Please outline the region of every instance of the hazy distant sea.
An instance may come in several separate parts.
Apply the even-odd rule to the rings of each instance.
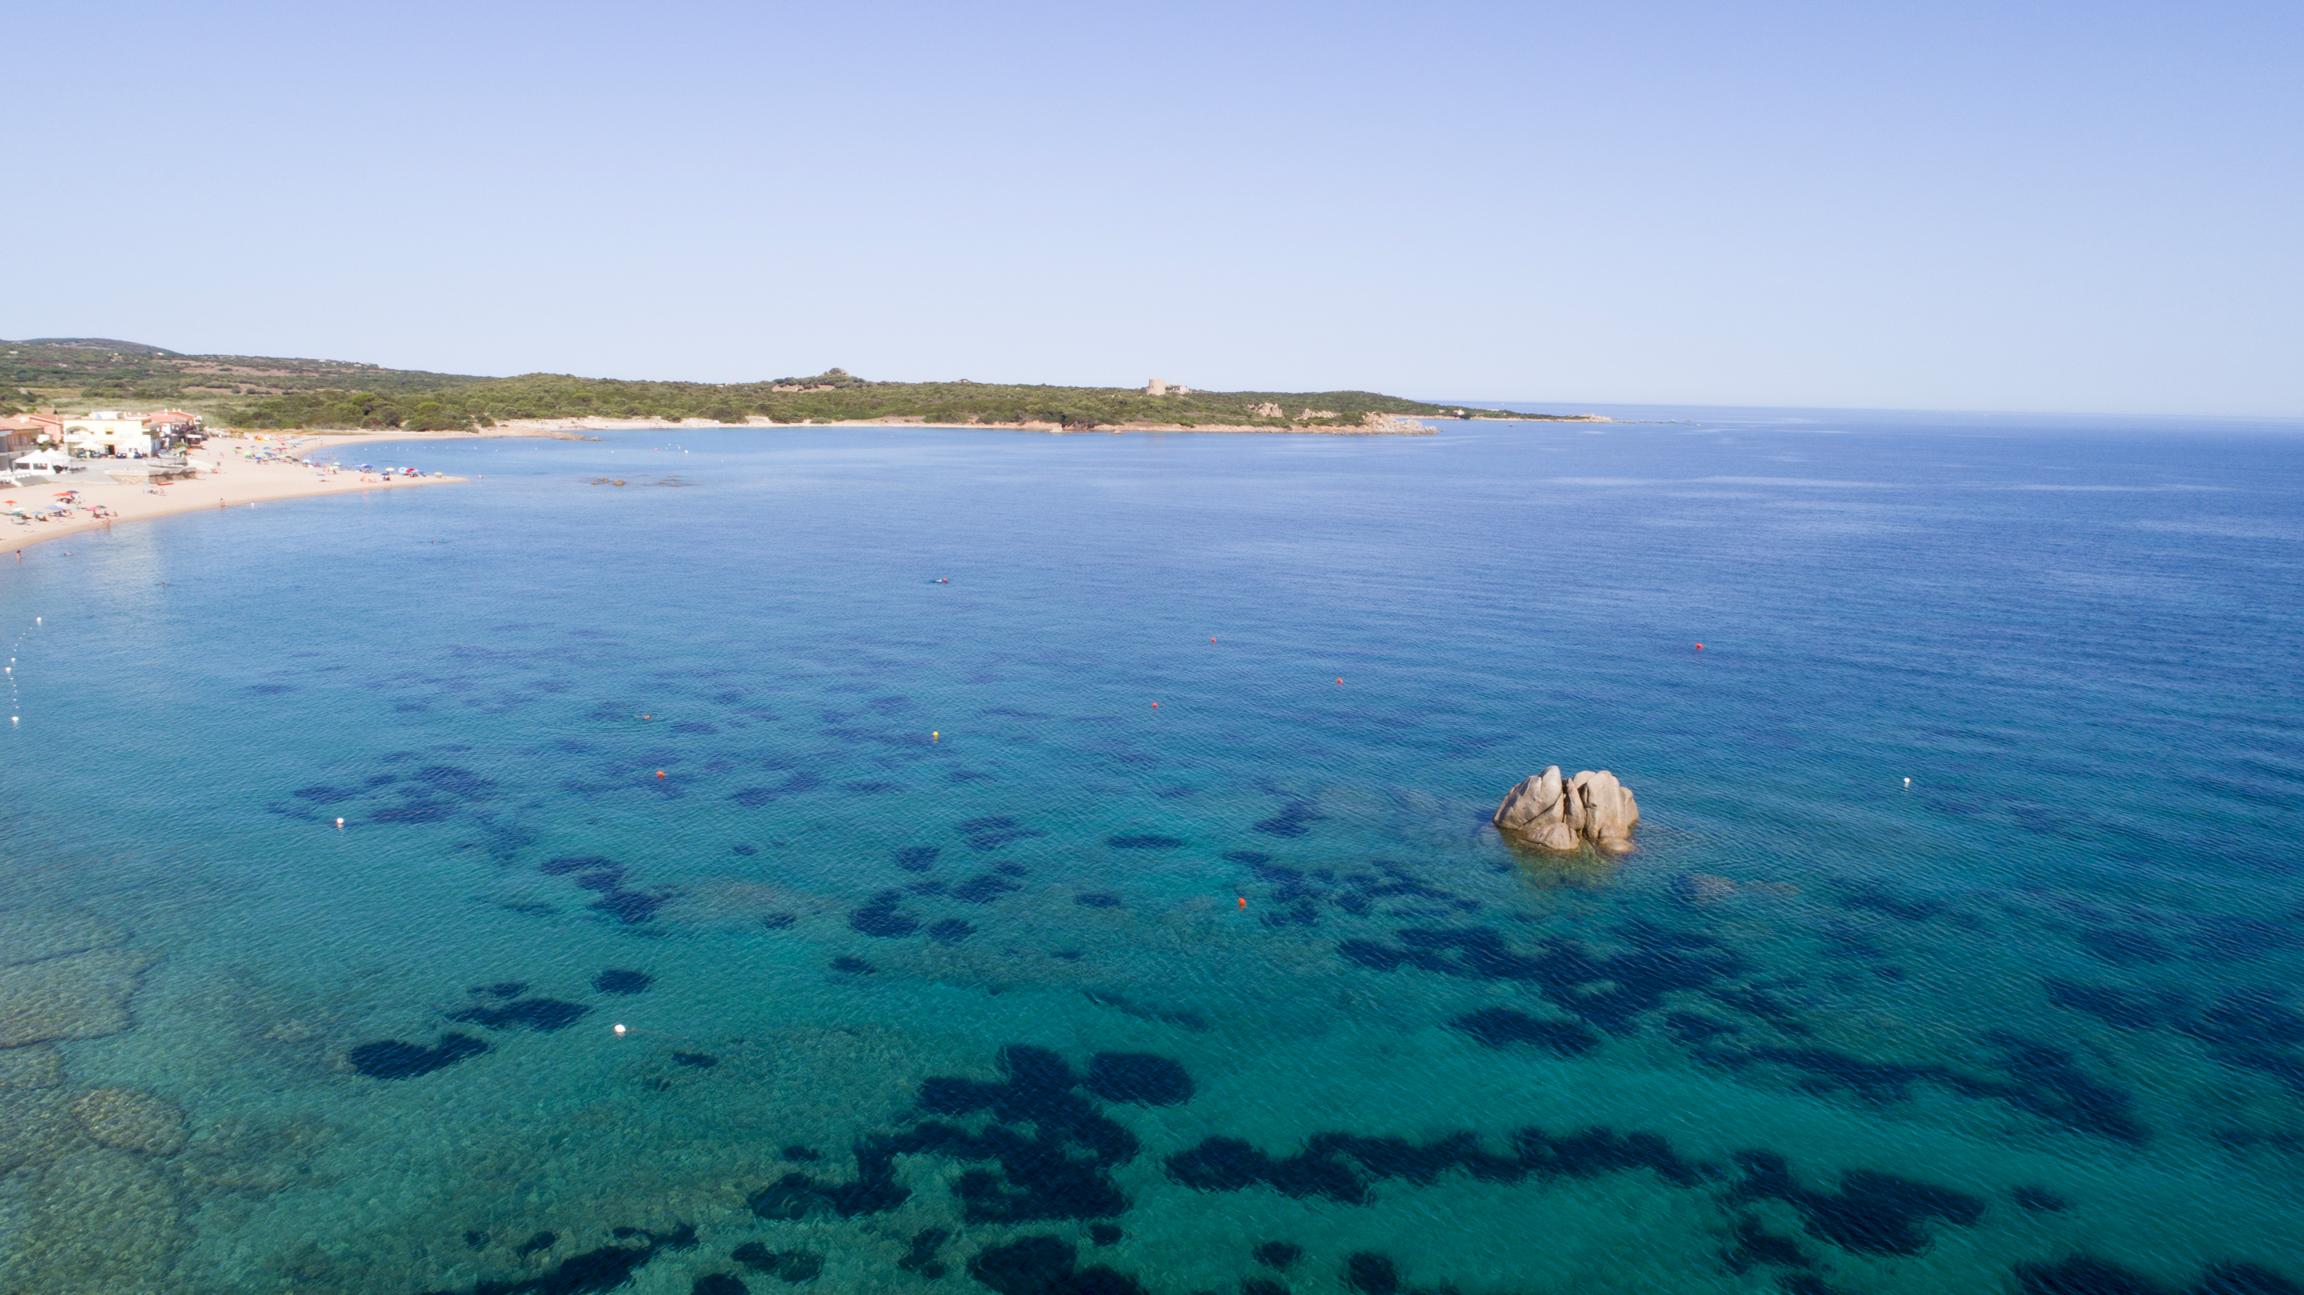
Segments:
[[[905,1291],[2274,1292],[2304,1284],[2304,854],[2304,428],[2246,422],[1678,410],[1612,426],[1451,424],[1432,438],[1042,435],[914,429],[608,433],[595,443],[499,441],[362,451],[479,478],[469,486],[180,517],[34,548],[0,582],[19,724],[0,735],[0,1033],[63,1042],[0,1048],[0,1290],[255,1292]],[[1547,764],[1614,770],[1639,792],[1642,851],[1621,863],[1520,859],[1485,826],[1504,790]]]

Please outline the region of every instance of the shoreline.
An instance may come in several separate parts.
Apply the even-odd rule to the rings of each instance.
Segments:
[[[464,482],[460,477],[387,478],[347,471],[324,471],[289,462],[253,462],[235,456],[265,446],[276,448],[286,436],[251,437],[217,436],[192,455],[193,461],[217,464],[216,469],[162,488],[165,493],[152,495],[144,485],[118,483],[102,475],[102,469],[16,487],[0,486],[0,493],[25,505],[48,503],[63,489],[80,491],[82,508],[101,506],[118,515],[102,518],[82,514],[59,520],[5,524],[6,547],[21,551],[50,542],[108,530],[115,524],[303,498],[391,491]],[[318,450],[366,438],[318,435],[295,438],[297,451]]]
[[[917,416],[806,422],[780,422],[759,415],[738,423],[698,419],[630,418],[587,416],[566,418],[511,420],[484,429],[413,432],[388,430],[314,430],[306,434],[318,439],[468,439],[532,437],[585,440],[584,432],[620,430],[735,430],[758,428],[920,427],[959,430],[1018,430],[1060,435],[1112,434],[1142,432],[1357,436],[1382,435],[1432,435],[1436,429],[1429,422],[1413,416],[1391,416],[1386,424],[1325,427],[1282,427],[1242,424],[1213,424],[1133,423],[1074,428],[1047,421],[948,423]]]
[[[930,427],[957,430],[1009,430],[1061,435],[1145,433],[1299,435],[1355,437],[1435,435],[1440,423],[1462,421],[1394,415],[1372,424],[1331,427],[1280,427],[1230,424],[1198,425],[1136,423],[1073,429],[1049,422],[937,423],[921,417],[788,423],[757,416],[740,423],[594,416],[509,421],[473,430],[338,429],[334,430],[240,432],[213,437],[194,457],[218,466],[205,474],[165,487],[165,495],[103,478],[65,478],[0,491],[27,505],[44,504],[63,488],[80,490],[83,507],[101,505],[117,515],[106,519],[85,515],[5,527],[9,545],[19,551],[53,541],[107,530],[114,524],[285,500],[463,483],[462,477],[370,477],[287,462],[255,462],[239,456],[266,447],[307,453],[365,443],[464,441],[486,439],[591,440],[591,432],[621,430],[736,430],[753,428],[864,427]],[[1610,422],[1607,416],[1586,414],[1532,421],[1575,423]]]
[[[1465,420],[1419,415],[1385,415],[1379,423],[1335,426],[1280,426],[1245,424],[1128,423],[1071,429],[1049,421],[939,422],[920,416],[785,423],[757,415],[740,423],[697,419],[627,418],[603,416],[510,420],[483,429],[430,431],[364,430],[312,430],[303,434],[330,441],[369,439],[474,439],[516,437],[585,439],[584,432],[620,430],[720,430],[754,428],[921,427],[957,430],[1017,430],[1059,435],[1142,433],[1201,433],[1323,436],[1434,435],[1442,424],[1509,422],[1600,424],[1615,421],[1606,415],[1576,414],[1518,420],[1486,418]]]

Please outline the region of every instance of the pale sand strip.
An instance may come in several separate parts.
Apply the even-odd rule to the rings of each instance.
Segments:
[[[0,515],[0,547],[18,549],[119,524],[167,515],[235,507],[302,497],[394,490],[456,482],[462,478],[421,477],[388,479],[347,469],[331,473],[290,462],[253,462],[239,456],[264,444],[281,445],[284,438],[215,437],[189,456],[193,464],[220,464],[221,472],[205,472],[151,494],[144,485],[114,482],[103,469],[124,466],[116,461],[96,460],[85,469],[51,480],[10,487],[0,482],[0,496],[28,509],[54,504],[57,491],[79,489],[80,504],[68,518],[20,523]],[[303,456],[352,437],[303,437],[294,452]],[[90,516],[90,509],[100,506],[118,515],[109,519]],[[397,461],[408,456],[387,454],[381,457]],[[402,435],[391,439],[421,439]]]
[[[812,424],[776,423],[760,416],[735,425],[702,420],[586,418],[509,421],[481,431],[400,431],[245,434],[213,437],[190,457],[195,464],[220,464],[221,472],[205,472],[151,494],[143,485],[113,482],[103,468],[121,464],[101,460],[59,479],[11,488],[0,485],[0,495],[28,508],[48,506],[59,489],[80,489],[81,503],[68,518],[19,524],[0,516],[0,548],[19,549],[128,521],[296,498],[402,489],[463,481],[454,477],[386,478],[349,471],[330,473],[291,462],[254,462],[240,456],[259,447],[293,445],[297,458],[354,442],[396,443],[495,438],[585,439],[589,431],[628,429],[698,430],[707,428],[806,427]],[[1372,427],[1292,428],[1136,424],[1095,430],[1106,432],[1215,432],[1312,435],[1431,434],[1431,424],[1401,417]],[[1062,433],[1068,430],[1048,423],[979,423],[968,429],[1007,429]],[[921,426],[922,418],[901,418],[818,424],[812,426]],[[89,509],[100,506],[117,515],[106,519],[90,516]],[[376,457],[395,460],[411,456],[380,450]]]

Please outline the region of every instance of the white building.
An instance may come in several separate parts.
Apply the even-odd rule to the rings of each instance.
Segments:
[[[153,453],[153,444],[142,415],[112,410],[93,411],[85,417],[66,417],[63,431],[64,447],[77,454],[113,454],[125,457],[148,456]]]

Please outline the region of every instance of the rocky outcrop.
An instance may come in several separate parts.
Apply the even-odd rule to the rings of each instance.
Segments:
[[[1525,778],[1506,795],[1492,819],[1498,829],[1514,840],[1553,851],[1574,851],[1588,845],[1609,854],[1629,853],[1633,848],[1631,836],[1640,814],[1632,791],[1608,771],[1581,771],[1566,780],[1556,764],[1539,775]]]
[[[1434,427],[1426,421],[1402,415],[1370,412],[1363,416],[1361,430],[1370,433],[1400,435],[1434,435]]]

